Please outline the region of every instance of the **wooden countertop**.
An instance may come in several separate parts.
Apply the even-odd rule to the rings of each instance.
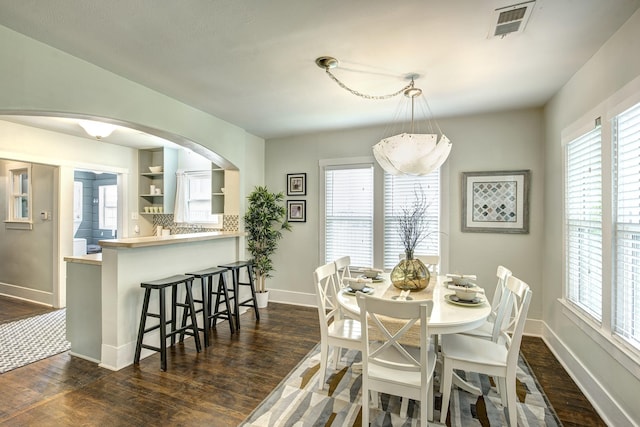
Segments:
[[[76,256],[68,256],[64,257],[64,261],[85,264],[102,266],[102,253],[95,253],[91,254]]]
[[[204,232],[198,233],[178,234],[166,236],[154,236],[131,238],[104,240],[99,241],[98,244],[104,248],[134,248],[166,245],[218,239],[232,238],[246,236],[246,232],[227,232],[222,231],[218,232]]]

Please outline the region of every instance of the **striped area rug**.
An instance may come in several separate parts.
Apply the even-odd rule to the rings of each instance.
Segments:
[[[68,350],[71,344],[66,340],[66,311],[62,309],[56,311],[0,325],[0,374]]]
[[[253,412],[241,425],[246,427],[269,426],[334,426],[349,427],[361,425],[361,372],[351,368],[352,364],[361,360],[359,352],[351,350],[344,354],[339,366],[344,368],[331,374],[326,379],[325,391],[319,390],[319,346],[315,347],[307,356]],[[482,390],[483,396],[474,396],[455,388],[451,391],[450,416],[451,426],[508,426],[505,412],[494,384],[487,376],[473,373],[460,372],[461,376]],[[561,424],[523,358],[520,358],[517,374],[518,426],[560,426]],[[379,393],[379,408],[370,408],[370,421],[372,426],[419,426],[419,406],[411,400],[409,404],[409,418],[399,418],[400,398]],[[439,420],[440,396],[435,403],[434,418]],[[429,425],[441,425],[430,421]]]

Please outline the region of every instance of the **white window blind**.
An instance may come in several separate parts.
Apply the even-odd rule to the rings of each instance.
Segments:
[[[440,172],[437,170],[425,176],[394,176],[385,172],[384,179],[384,269],[392,268],[399,262],[399,254],[403,254],[405,250],[398,228],[398,216],[402,211],[402,207],[411,207],[422,191],[428,204],[427,212],[428,234],[418,245],[413,253],[423,255],[439,255],[440,205]]]
[[[185,172],[187,183],[187,210],[185,214],[185,222],[190,223],[204,224],[211,223],[216,224],[220,222],[220,215],[211,213],[212,182],[211,171],[189,171]]]
[[[358,266],[373,266],[373,167],[370,163],[365,165],[350,165],[346,167],[325,167],[325,262],[330,262],[342,256],[350,256],[352,264]]]
[[[615,271],[616,276],[614,294],[615,301],[613,331],[634,346],[640,350],[640,104],[637,105],[614,118],[614,143],[615,239]]]
[[[601,127],[598,128],[570,142],[566,149],[565,209],[566,231],[565,239],[567,247],[566,255],[567,293],[568,299],[597,320],[602,321],[602,172],[601,149]]]

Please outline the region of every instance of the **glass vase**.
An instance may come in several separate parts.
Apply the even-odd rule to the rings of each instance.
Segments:
[[[401,260],[393,269],[390,276],[392,284],[397,288],[402,290],[419,291],[424,289],[428,286],[430,279],[430,272],[423,262],[413,257],[413,251],[405,251],[405,259]]]

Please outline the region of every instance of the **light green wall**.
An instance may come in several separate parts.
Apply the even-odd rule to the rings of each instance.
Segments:
[[[544,135],[541,109],[525,110],[439,120],[439,124],[453,143],[453,149],[447,163],[447,174],[442,181],[448,181],[447,193],[450,201],[448,238],[449,242],[449,271],[477,274],[482,285],[492,293],[496,281],[495,277],[497,265],[503,264],[532,286],[534,296],[530,313],[531,318],[540,318],[542,310],[541,301],[542,295],[541,258],[543,231],[543,142]],[[270,280],[269,288],[294,292],[313,293],[312,273],[322,260],[320,255],[319,190],[319,160],[350,157],[372,156],[371,148],[384,134],[384,126],[314,134],[266,141],[266,183],[272,191],[286,191],[286,173],[307,173],[307,196],[294,198],[307,200],[307,222],[293,224],[293,233],[286,233],[274,258],[275,266],[274,278]],[[489,171],[530,169],[532,173],[531,196],[530,234],[514,235],[487,233],[464,233],[460,232],[461,176],[462,171]],[[382,170],[376,166],[377,174]],[[375,230],[381,236],[382,230]]]
[[[558,299],[562,297],[563,275],[563,217],[561,213],[563,205],[563,154],[561,142],[561,134],[563,130],[589,113],[628,83],[640,76],[640,12],[636,12],[630,19],[571,79],[554,97],[545,108],[546,138],[545,151],[545,181],[544,185],[545,213],[543,264],[543,319],[549,328],[550,340],[557,343],[560,348],[563,343],[568,367],[575,370],[575,375],[583,376],[585,381],[592,381],[595,386],[583,391],[592,397],[592,402],[608,415],[611,425],[628,425],[623,412],[636,423],[640,423],[640,408],[638,401],[640,366],[635,362],[635,376],[615,360],[613,346],[603,348],[573,322],[565,313]]]
[[[11,285],[23,288],[29,288],[38,292],[53,293],[52,282],[54,266],[53,258],[54,246],[54,223],[50,220],[42,220],[38,214],[42,211],[53,212],[54,205],[53,194],[55,167],[37,164],[32,164],[30,178],[33,190],[32,199],[32,214],[33,226],[31,230],[23,230],[6,228],[4,223],[0,222],[0,257],[2,264],[0,271],[0,291],[7,291],[4,286]],[[12,163],[5,160],[0,159],[0,218],[5,221],[7,209],[6,202],[7,187],[6,165]]]
[[[8,29],[0,26],[0,73],[3,77],[0,81],[0,111],[37,111],[89,115],[108,118],[183,137],[207,148],[222,156],[242,171],[245,167],[247,139],[254,140],[254,136],[247,134],[243,129],[140,85]]]

